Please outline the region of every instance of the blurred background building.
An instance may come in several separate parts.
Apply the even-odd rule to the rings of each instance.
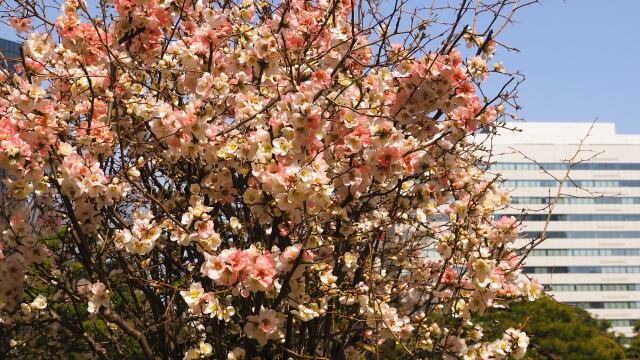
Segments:
[[[7,67],[11,70],[20,57],[20,50],[21,44],[15,42],[0,38],[0,67]]]
[[[610,320],[614,331],[631,336],[635,320],[640,319],[640,135],[617,134],[613,123],[584,123],[525,123],[517,125],[523,132],[506,132],[494,140],[497,163],[490,168],[507,179],[504,186],[512,191],[513,207],[502,212],[524,219],[522,244],[538,236],[545,226],[549,204],[556,196],[560,184],[570,164],[564,160],[570,159],[578,150],[580,141],[591,130],[574,162],[568,179],[563,185],[562,194],[550,218],[546,240],[533,250],[526,264],[525,272],[536,277],[556,300],[588,310],[597,318]],[[522,216],[523,208],[528,215]]]
[[[21,44],[15,42],[0,38],[0,67],[9,69],[9,71],[12,71],[15,64],[20,57],[20,50]],[[4,189],[4,184],[0,181],[0,193],[2,193]],[[0,168],[0,178],[4,177],[4,169]],[[2,197],[0,197],[0,202],[2,201]]]

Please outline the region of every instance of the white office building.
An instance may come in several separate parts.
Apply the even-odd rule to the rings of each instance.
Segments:
[[[640,135],[617,134],[613,123],[596,123],[586,139],[570,173],[570,179],[563,183],[562,196],[555,207],[546,233],[547,237],[530,255],[526,263],[526,272],[534,276],[550,290],[549,294],[559,301],[586,309],[598,318],[611,320],[615,332],[631,335],[633,323],[640,318]],[[497,163],[490,169],[501,174],[505,180],[504,187],[512,190],[513,208],[501,213],[520,214],[522,208],[529,214],[524,217],[523,238],[535,238],[544,229],[548,205],[556,196],[559,186],[567,171],[567,160],[573,156],[592,125],[588,123],[518,123],[521,132],[504,132],[493,140]],[[548,173],[541,171],[539,165],[545,168]]]

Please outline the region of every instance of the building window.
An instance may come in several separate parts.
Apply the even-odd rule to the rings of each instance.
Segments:
[[[525,273],[536,274],[552,274],[575,273],[640,273],[640,266],[528,266],[524,268]]]
[[[580,239],[603,238],[640,238],[640,231],[549,231],[545,233],[547,238],[563,238]],[[521,232],[521,238],[536,238],[540,236],[540,232]]]
[[[508,170],[540,170],[541,168],[547,170],[565,170],[569,169],[569,163],[510,163],[506,162],[504,163],[499,163],[491,165],[487,168],[491,171]],[[640,170],[640,163],[576,163],[571,166],[571,170]]]
[[[530,252],[528,256],[640,256],[640,249],[635,248],[629,249],[611,249],[603,248],[599,249],[595,248],[589,249],[535,249]]]
[[[496,214],[497,217],[502,216],[513,216],[518,218],[523,221],[599,221],[640,221],[640,214],[550,214],[552,215],[544,214]]]

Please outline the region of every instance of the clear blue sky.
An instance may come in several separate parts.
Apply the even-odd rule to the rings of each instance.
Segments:
[[[640,116],[636,106],[640,105],[640,47],[634,43],[640,38],[640,0],[541,0],[541,4],[525,8],[514,18],[518,23],[505,31],[499,39],[519,49],[520,53],[506,54],[502,52],[497,54],[496,59],[504,62],[508,70],[519,69],[528,79],[521,85],[519,102],[524,108],[518,113],[528,121],[592,121],[597,118],[600,122],[615,122],[620,133],[640,133]],[[15,35],[4,26],[0,26],[0,37],[15,39]]]
[[[503,59],[507,69],[520,69],[528,77],[520,89],[519,102],[524,108],[518,113],[528,121],[592,121],[597,118],[601,122],[615,122],[619,133],[640,133],[640,115],[636,106],[640,105],[640,47],[635,43],[640,37],[640,0],[542,0],[540,5],[534,5],[524,9],[514,19],[519,22],[503,33],[502,39],[519,49],[520,53],[510,54]],[[496,58],[502,58],[505,54],[497,54]]]

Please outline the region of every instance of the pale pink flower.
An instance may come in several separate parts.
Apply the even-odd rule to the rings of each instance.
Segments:
[[[268,251],[262,255],[258,256],[255,261],[250,267],[249,276],[250,277],[258,282],[261,287],[265,289],[271,286],[273,282],[276,273],[275,266],[275,262],[272,257]]]
[[[17,32],[26,32],[30,30],[31,26],[31,19],[27,18],[22,18],[10,17],[8,20],[9,25],[14,28]]]
[[[327,87],[329,86],[331,82],[331,78],[330,76],[326,71],[322,70],[316,70],[312,75],[312,80],[315,86],[320,87]]]
[[[252,315],[247,318],[247,322],[244,327],[244,330],[249,338],[256,339],[260,345],[266,345],[269,340],[275,340],[280,337],[279,330],[282,322],[278,315],[279,315],[275,310],[262,308],[258,315]]]
[[[87,309],[90,314],[95,314],[99,311],[100,307],[104,307],[109,308],[111,303],[109,295],[110,291],[106,289],[105,285],[100,282],[96,282],[91,285],[91,293]]]

